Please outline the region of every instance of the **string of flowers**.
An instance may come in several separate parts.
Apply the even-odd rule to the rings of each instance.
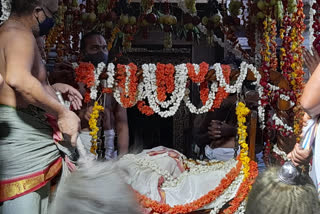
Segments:
[[[226,214],[230,214],[234,213],[238,210],[240,206],[247,196],[258,174],[258,167],[256,162],[250,160],[248,156],[248,144],[246,143],[247,131],[246,133],[247,127],[245,126],[246,120],[246,116],[249,114],[250,110],[246,107],[244,103],[240,102],[236,106],[236,111],[238,122],[238,128],[239,144],[241,147],[240,156],[240,160],[243,165],[244,179],[239,188],[236,195],[233,200],[229,204],[230,206],[221,213]]]
[[[91,141],[92,145],[90,149],[90,152],[95,155],[98,153],[96,153],[97,147],[98,133],[99,129],[97,126],[97,124],[100,112],[104,111],[104,107],[98,104],[97,100],[94,104],[91,115],[90,114],[89,125],[91,131],[90,134],[92,138]]]
[[[94,68],[94,84],[91,86],[90,91],[90,96],[91,100],[96,100],[98,95],[98,88],[100,84],[100,80],[99,78],[104,69],[105,69],[106,65],[102,62],[101,63],[100,62],[95,70]]]
[[[178,109],[181,102],[185,94],[186,87],[187,81],[187,73],[188,71],[185,64],[175,66],[175,70],[176,70],[175,74],[174,83],[175,87],[174,91],[171,95],[170,100],[162,103],[158,100],[157,96],[156,73],[157,68],[155,64],[142,64],[143,74],[143,78],[144,86],[146,90],[145,92],[145,96],[148,100],[148,102],[153,111],[158,114],[162,117],[168,117],[173,116]],[[168,108],[163,111],[159,108]]]
[[[224,99],[226,99],[229,95],[229,93],[227,93],[224,87],[219,87],[213,104],[210,110],[210,111],[214,111],[214,109],[220,108],[221,105]],[[230,82],[231,67],[228,65],[221,65],[221,67],[223,71],[224,78],[226,79],[226,83],[229,84]]]
[[[137,101],[136,96],[137,95],[138,79],[136,75],[137,71],[137,67],[135,64],[131,63],[128,65],[124,65],[118,64],[117,67],[117,72],[116,79],[118,80],[117,83],[116,87],[114,91],[114,97],[119,104],[125,108],[129,108],[135,105]]]
[[[11,13],[11,0],[1,0],[1,4],[2,10],[1,9],[2,14],[0,18],[0,25],[9,18],[9,17]]]
[[[276,143],[273,147],[273,152],[279,156],[280,156],[282,160],[287,161],[291,160],[288,158],[286,153],[278,148],[277,144]]]
[[[194,201],[184,205],[176,205],[172,207],[170,205],[166,204],[162,204],[156,201],[151,199],[144,195],[139,194],[141,193],[136,192],[137,197],[139,202],[143,207],[152,209],[153,212],[162,213],[176,214],[185,213],[189,213],[198,209],[204,206],[205,205],[210,203],[217,199],[224,191],[236,178],[239,174],[241,170],[242,166],[241,161],[238,161],[237,166],[231,169],[221,181],[219,185],[215,189],[210,191],[205,195]]]
[[[167,97],[167,93],[169,93],[169,94],[173,92],[175,88],[174,82],[174,78],[173,78],[175,70],[174,71],[174,66],[171,64],[165,64],[157,63],[156,79],[157,89],[157,97],[160,102],[164,102],[165,101]]]
[[[318,13],[318,5],[316,1],[317,0],[310,0],[309,3],[310,7],[309,16],[309,28],[308,26],[309,32],[309,50],[311,50],[312,45],[313,47],[313,42],[315,41],[314,28],[314,24],[319,24],[319,21],[317,17],[315,15],[317,10]],[[318,26],[315,26],[319,32],[319,30]],[[315,35],[318,36],[318,35],[319,34]],[[316,20],[315,22],[313,21]],[[319,50],[320,52],[320,49]]]
[[[313,5],[312,6],[312,10],[314,10],[313,21],[312,23],[313,35],[314,40],[313,41],[309,41],[311,42],[309,43],[314,42],[312,43],[315,48],[320,55],[320,22],[319,16],[320,18],[320,6],[318,2],[319,1],[314,1]],[[310,34],[312,33],[311,31]]]
[[[151,107],[147,105],[145,101],[138,101],[137,103],[137,107],[139,111],[143,114],[147,116],[150,116],[154,114],[154,112]]]
[[[207,63],[203,62],[200,64],[195,64],[187,63],[186,66],[188,70],[188,75],[191,80],[195,83],[202,83],[204,81],[209,69],[209,65]]]
[[[84,62],[77,65],[78,64],[73,64],[74,69],[75,67],[76,81],[85,85],[86,89],[86,90],[84,102],[86,103],[90,102],[91,98],[90,97],[90,91],[89,93],[88,89],[95,85],[95,76],[94,72],[95,68],[93,64]]]
[[[274,125],[272,127],[277,130],[280,131],[281,135],[286,136],[286,137],[292,135],[293,133],[293,128],[286,124],[278,117],[276,113],[275,112],[273,116],[272,117],[273,122],[274,120]]]
[[[237,130],[238,136],[238,142],[241,147],[240,156],[240,161],[241,161],[243,165],[244,179],[248,178],[249,174],[249,165],[250,159],[248,156],[248,150],[249,150],[247,142],[246,144],[246,139],[248,135],[247,132],[247,126],[245,125],[246,121],[246,117],[250,112],[250,110],[246,107],[244,103],[240,102],[238,102],[236,109],[237,120],[238,126],[238,132]]]
[[[116,38],[118,33],[121,32],[120,28],[117,26],[116,25],[111,34],[111,38],[110,38],[108,43],[107,46],[108,50],[110,51],[113,46],[113,44]]]
[[[292,44],[291,49],[293,53],[293,63],[291,66],[293,70],[291,74],[291,82],[293,90],[296,93],[297,105],[293,108],[295,116],[294,121],[294,132],[297,137],[297,141],[299,142],[302,129],[302,120],[299,118],[302,118],[304,113],[302,108],[299,104],[301,95],[304,87],[304,82],[303,75],[304,77],[303,64],[303,52],[304,48],[302,45],[304,41],[303,34],[306,27],[304,23],[304,18],[305,16],[303,10],[303,1],[299,0],[297,6],[297,11],[293,15],[293,25],[291,34],[292,40]]]

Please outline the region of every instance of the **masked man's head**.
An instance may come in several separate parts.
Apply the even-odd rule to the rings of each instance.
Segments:
[[[96,66],[103,61],[106,65],[108,62],[108,52],[106,40],[104,38],[100,33],[95,32],[91,32],[85,35],[84,35],[81,41],[80,47],[81,51],[81,61],[85,62],[89,62]]]
[[[54,25],[57,17],[58,5],[58,0],[12,0],[11,16],[16,16],[14,17],[22,18],[30,23],[33,33],[36,37],[48,35],[51,29]]]

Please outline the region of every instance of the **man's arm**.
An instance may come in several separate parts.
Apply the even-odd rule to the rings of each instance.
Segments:
[[[47,90],[43,86],[39,80],[32,75],[32,71],[35,57],[36,44],[33,35],[29,33],[21,31],[22,32],[17,32],[9,33],[10,39],[7,43],[8,44],[5,48],[6,72],[6,76],[5,80],[7,84],[17,92],[29,103],[39,107],[58,118],[58,125],[61,132],[71,138],[71,143],[75,145],[80,125],[79,119],[73,112],[69,111],[49,94]]]
[[[301,105],[310,116],[314,116],[319,114],[320,112],[320,93],[319,95],[320,87],[320,64],[319,64],[305,86],[301,99]]]
[[[20,94],[23,98],[27,100],[29,103],[39,107],[56,116],[63,113],[65,109],[61,104],[50,95],[37,78],[34,77],[31,72],[32,71],[35,55],[35,40],[31,34],[21,31],[18,36],[16,35],[12,35],[12,38],[5,49],[6,67],[6,79],[7,84]]]
[[[118,139],[118,147],[119,155],[121,156],[128,153],[129,141],[129,130],[128,126],[127,113],[126,109],[117,104],[116,110],[115,113],[115,118],[116,128]]]

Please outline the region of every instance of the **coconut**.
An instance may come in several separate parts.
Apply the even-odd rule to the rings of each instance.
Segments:
[[[132,25],[136,24],[136,17],[135,16],[131,16],[129,19],[129,24]]]
[[[95,13],[93,12],[91,12],[88,17],[88,20],[92,23],[94,23],[96,21],[96,17],[97,18]]]

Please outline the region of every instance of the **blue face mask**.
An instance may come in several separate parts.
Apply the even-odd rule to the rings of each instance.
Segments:
[[[100,51],[95,54],[85,54],[84,59],[83,57],[83,62],[91,62],[95,67],[99,66],[97,65],[102,62],[106,64],[107,66],[108,62],[108,54],[105,53],[101,51]]]
[[[48,35],[50,31],[54,25],[55,23],[55,19],[53,18],[49,18],[45,13],[46,18],[41,24],[39,20],[37,16],[36,18],[37,19],[39,26],[39,36],[44,36]],[[44,10],[43,11],[44,13]]]
[[[40,31],[39,32],[39,36],[44,36],[48,35],[53,26],[54,26],[55,22],[53,18],[46,17],[46,19],[41,23],[39,23],[39,27]]]

